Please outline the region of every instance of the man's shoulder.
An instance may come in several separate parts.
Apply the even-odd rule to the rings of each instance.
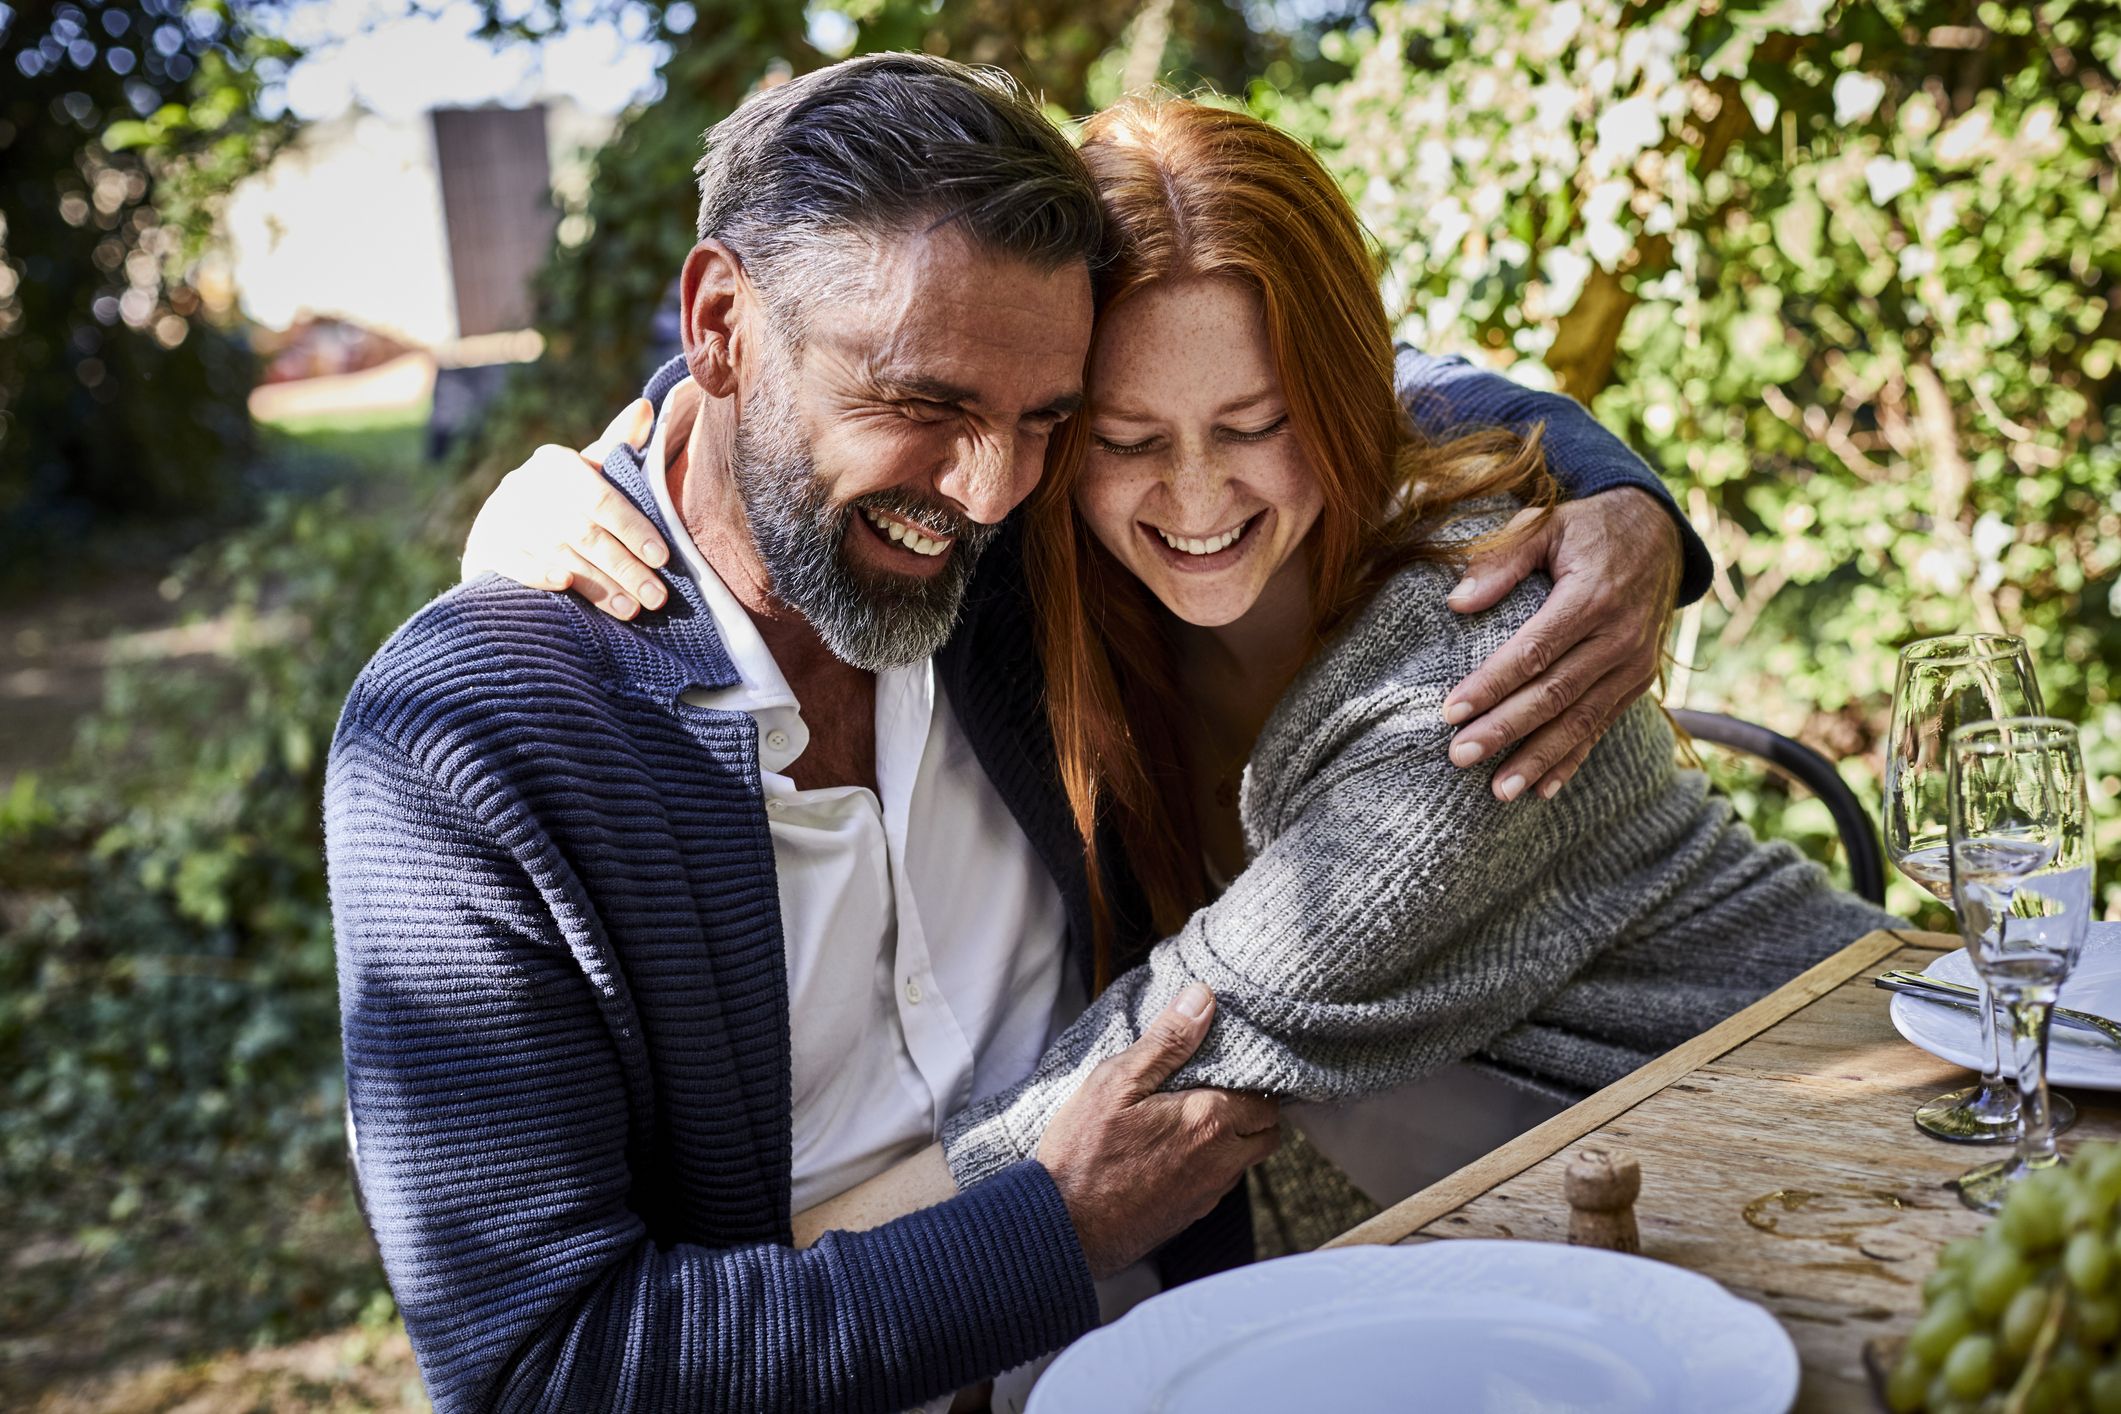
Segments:
[[[449,589],[411,616],[372,657],[350,691],[341,719],[340,737],[357,728],[377,729],[406,747],[410,735],[461,719],[468,712],[490,713],[504,703],[512,714],[579,710],[584,687],[609,677],[609,657],[600,645],[592,618],[569,596],[531,589],[489,574]]]

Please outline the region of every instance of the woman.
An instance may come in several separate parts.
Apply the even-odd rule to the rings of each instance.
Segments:
[[[1552,500],[1536,441],[1493,432],[1432,444],[1414,434],[1395,397],[1387,319],[1355,215],[1304,146],[1251,117],[1180,100],[1129,100],[1089,122],[1082,147],[1117,235],[1118,257],[1102,275],[1085,413],[1067,426],[1026,516],[1026,557],[1061,778],[1096,881],[1110,886],[1120,857],[1160,937],[1143,962],[1112,955],[1114,902],[1100,896],[1099,995],[1022,1084],[956,1115],[945,1132],[946,1174],[931,1153],[851,1194],[824,1222],[877,1221],[1033,1155],[1049,1121],[1097,1063],[1124,1048],[1190,982],[1213,989],[1218,1021],[1202,1049],[1174,1080],[1330,1102],[1374,1094],[1468,1057],[1522,1085],[1569,1097],[1607,1084],[1890,918],[1843,893],[1787,846],[1757,844],[1697,773],[1677,770],[1668,719],[1640,701],[1606,734],[1568,791],[1500,804],[1485,770],[1452,766],[1443,697],[1535,612],[1545,589],[1535,578],[1486,613],[1459,616],[1445,606],[1468,548],[1524,527],[1510,512]]]

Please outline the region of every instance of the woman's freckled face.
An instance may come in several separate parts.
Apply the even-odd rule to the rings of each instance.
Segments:
[[[1244,616],[1284,565],[1300,573],[1295,554],[1323,509],[1318,481],[1291,427],[1269,347],[1262,300],[1254,288],[1234,278],[1215,276],[1153,284],[1117,304],[1098,325],[1089,368],[1090,448],[1075,495],[1076,508],[1097,539],[1179,619],[1203,627],[1225,626]]]

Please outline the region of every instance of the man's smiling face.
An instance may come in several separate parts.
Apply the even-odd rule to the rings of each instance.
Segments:
[[[1049,269],[985,248],[948,227],[878,241],[800,305],[801,347],[792,350],[778,328],[754,342],[730,464],[775,598],[804,615],[836,656],[873,671],[928,655],[947,637],[973,563],[999,523],[1036,487],[1053,431],[1078,408],[1094,310],[1088,271],[1080,261]]]

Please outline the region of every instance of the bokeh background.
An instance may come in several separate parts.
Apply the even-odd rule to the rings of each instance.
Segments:
[[[446,583],[477,496],[539,441],[587,442],[635,391],[661,340],[655,315],[688,247],[698,135],[756,86],[855,51],[912,47],[1011,68],[1068,118],[1150,83],[1219,92],[1315,142],[1376,234],[1389,298],[1409,338],[1581,397],[1657,465],[1720,561],[1713,593],[1676,624],[1670,702],[1760,719],[1822,749],[1875,802],[1895,647],[1914,636],[1982,627],[2027,635],[2052,709],[2087,727],[2105,880],[2121,868],[2121,432],[2111,414],[2121,353],[2121,4],[2114,0],[1027,0],[442,0],[0,0],[0,1238],[0,1405],[55,1409],[424,1408],[410,1357],[346,1182],[332,952],[318,837],[321,762],[345,687],[390,629]],[[1825,811],[1735,767],[1724,781],[1757,826],[1834,858]]]

